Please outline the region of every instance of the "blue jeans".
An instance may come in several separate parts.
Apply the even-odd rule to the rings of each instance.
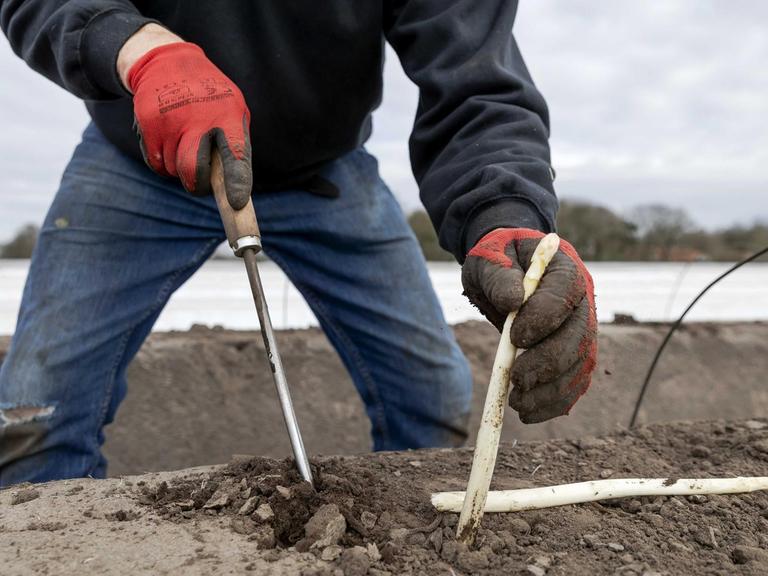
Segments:
[[[126,370],[172,293],[198,269],[225,238],[213,198],[192,198],[174,181],[161,178],[115,149],[93,125],[88,127],[65,172],[59,190],[45,220],[31,263],[15,334],[0,372],[0,485],[83,476],[104,477],[107,464],[101,452],[105,426],[111,422],[126,391]],[[394,197],[379,177],[376,159],[361,149],[328,164],[320,173],[342,191],[339,198],[331,199],[296,190],[253,195],[266,252],[286,273],[308,303],[350,373],[371,420],[374,450],[460,445],[465,440],[471,393],[471,374],[466,361],[442,315],[418,245]]]

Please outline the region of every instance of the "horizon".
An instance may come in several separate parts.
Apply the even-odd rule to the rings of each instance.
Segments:
[[[561,200],[583,200],[607,207],[623,217],[634,206],[658,203],[684,209],[703,230],[711,231],[737,224],[749,226],[768,217],[768,173],[768,70],[758,64],[768,58],[768,35],[761,24],[768,16],[768,5],[752,0],[744,4],[749,8],[735,11],[723,4],[703,6],[691,0],[653,1],[639,5],[597,0],[586,9],[560,0],[522,1],[514,32],[532,75],[550,105],[553,165],[557,173],[555,187]],[[4,214],[0,242],[7,242],[22,225],[40,223],[55,192],[61,173],[88,119],[82,103],[30,69],[12,53],[5,37],[0,40],[0,69],[6,89],[0,93],[0,115],[5,137],[0,140],[0,167],[7,178],[0,194]],[[374,115],[374,133],[367,146],[379,159],[383,176],[407,213],[420,206],[408,158],[408,138],[419,92],[404,75],[392,49],[387,49],[383,104]]]

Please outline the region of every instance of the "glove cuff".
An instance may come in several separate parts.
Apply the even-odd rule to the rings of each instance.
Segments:
[[[494,230],[501,228],[523,228],[541,231],[545,233],[553,231],[551,227],[541,215],[539,211],[526,201],[513,199],[506,199],[491,203],[474,211],[472,218],[464,227],[464,257],[481,239]]]

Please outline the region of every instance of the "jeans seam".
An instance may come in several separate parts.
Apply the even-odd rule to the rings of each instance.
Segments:
[[[372,398],[376,413],[376,424],[379,428],[385,443],[389,444],[390,440],[386,418],[384,404],[381,398],[378,387],[363,360],[357,347],[344,331],[327,312],[324,305],[311,288],[299,280],[296,285],[307,300],[312,302],[329,327],[346,345],[352,360],[355,364]],[[270,256],[275,262],[287,271],[292,269],[282,257]]]
[[[107,392],[100,408],[96,431],[96,435],[103,425],[105,417],[113,396],[117,370],[125,355],[127,344],[139,325],[154,313],[162,306],[164,300],[169,294],[174,283],[183,273],[196,265],[212,247],[217,246],[222,240],[215,239],[208,242],[199,250],[193,256],[187,265],[180,268],[173,274],[169,278],[159,290],[154,303],[124,334],[117,347],[117,353],[110,370],[107,382],[108,386]],[[100,457],[96,456],[96,463],[90,467],[92,471],[98,464]]]

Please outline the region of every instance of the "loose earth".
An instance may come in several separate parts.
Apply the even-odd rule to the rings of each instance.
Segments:
[[[313,459],[316,489],[302,482],[289,460],[241,457],[223,466],[102,481],[72,480],[0,491],[0,562],[4,574],[235,574],[372,575],[520,574],[536,576],[582,574],[634,576],[768,573],[768,494],[644,498],[585,504],[531,512],[486,515],[477,545],[469,549],[453,539],[457,514],[437,514],[430,504],[430,492],[463,489],[471,461],[471,450],[436,450]],[[493,489],[521,488],[595,479],[646,476],[673,478],[765,475],[768,470],[768,420],[755,419],[736,422],[723,421],[648,425],[631,432],[624,430],[602,437],[502,444]]]

